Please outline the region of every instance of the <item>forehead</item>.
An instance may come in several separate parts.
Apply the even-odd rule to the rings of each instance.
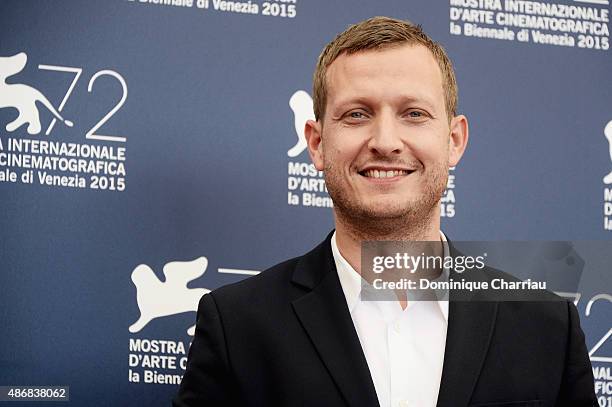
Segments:
[[[419,98],[425,99],[432,104],[444,104],[444,96],[442,76],[439,66],[429,49],[421,45],[402,45],[378,50],[369,50],[352,54],[342,54],[328,67],[326,79],[328,103],[340,102],[347,98],[357,97],[362,98],[376,98],[407,97],[412,99]]]

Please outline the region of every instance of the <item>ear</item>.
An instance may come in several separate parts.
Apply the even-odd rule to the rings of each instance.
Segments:
[[[467,118],[463,115],[459,115],[452,118],[450,125],[449,148],[449,167],[457,166],[467,146],[469,135],[469,130]]]
[[[324,169],[323,151],[322,138],[321,139],[322,131],[322,126],[320,121],[307,120],[304,132],[307,143],[309,155],[316,169],[320,171]]]

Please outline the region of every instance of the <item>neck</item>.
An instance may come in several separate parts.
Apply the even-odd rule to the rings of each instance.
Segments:
[[[365,241],[440,241],[440,218],[439,207],[435,206],[430,215],[421,219],[387,219],[379,220],[349,219],[337,211],[334,211],[336,228],[336,243],[341,254],[356,271],[361,274],[361,244]]]

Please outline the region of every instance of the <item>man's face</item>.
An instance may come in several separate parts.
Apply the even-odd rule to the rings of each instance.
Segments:
[[[438,204],[446,185],[449,166],[453,166],[459,161],[467,140],[467,123],[463,116],[455,117],[450,125],[446,111],[441,72],[429,49],[419,45],[404,45],[382,50],[372,50],[338,57],[327,69],[327,104],[323,121],[306,123],[306,131],[311,157],[317,169],[324,170],[327,187],[337,209],[352,217],[368,219],[396,218],[406,216],[427,216],[438,210]]]

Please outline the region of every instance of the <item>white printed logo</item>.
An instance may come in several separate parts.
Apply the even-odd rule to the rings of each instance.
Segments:
[[[54,106],[42,92],[32,86],[21,83],[7,83],[7,79],[23,70],[28,60],[28,55],[24,52],[7,57],[0,57],[0,108],[15,108],[18,112],[18,117],[5,126],[7,133],[0,132],[0,184],[8,183],[50,187],[101,190],[121,192],[126,190],[127,176],[125,165],[127,147],[118,143],[125,143],[128,139],[123,135],[101,134],[103,126],[120,110],[126,101],[128,93],[127,84],[122,75],[113,70],[105,69],[92,73],[87,84],[87,92],[92,95],[96,81],[117,82],[120,87],[115,86],[109,95],[108,91],[98,92],[98,97],[108,98],[120,91],[114,105],[96,112],[102,116],[84,134],[84,139],[106,142],[93,144],[77,142],[74,132],[84,131],[62,116],[62,110],[66,106],[84,71],[82,67],[39,64],[38,71],[64,78],[65,92],[58,106]],[[50,136],[58,121],[69,127],[77,127],[70,133],[70,141],[62,141],[65,129],[55,132],[61,135],[53,139],[38,140],[35,145],[26,134]],[[49,123],[41,123],[41,112],[37,103],[44,106],[53,114]],[[21,137],[14,137],[11,133],[16,133]],[[78,102],[83,106],[82,100]]]
[[[604,134],[608,141],[609,145],[609,152],[611,161],[612,163],[612,120],[606,124],[604,131]],[[612,184],[612,171],[611,171],[603,178],[603,182],[608,185]]]
[[[310,96],[306,91],[298,90],[290,97],[289,104],[294,114],[294,121],[295,129],[298,140],[295,146],[289,149],[287,153],[289,157],[296,157],[306,149],[307,145],[304,132],[305,126],[307,120],[315,120],[315,117],[313,109],[313,102]]]
[[[151,321],[156,318],[173,315],[190,311],[196,311],[200,298],[211,291],[204,288],[187,288],[187,283],[203,275],[208,265],[207,257],[201,257],[191,261],[176,261],[167,263],[163,268],[164,282],[160,281],[150,267],[145,264],[138,265],[133,271],[131,275],[132,280],[137,290],[137,303],[141,314],[139,319],[128,328],[131,333],[136,333],[140,331]],[[195,331],[195,325],[188,329],[187,333],[193,337]]]
[[[33,87],[23,84],[7,84],[6,79],[22,71],[27,62],[27,54],[22,52],[10,57],[0,57],[0,108],[12,107],[18,109],[18,117],[13,121],[6,125],[6,130],[11,133],[23,125],[27,123],[27,132],[31,135],[39,134],[41,130],[41,124],[36,102],[40,102],[58,119],[71,128],[73,124],[70,120],[65,120],[56,109],[42,93]]]

